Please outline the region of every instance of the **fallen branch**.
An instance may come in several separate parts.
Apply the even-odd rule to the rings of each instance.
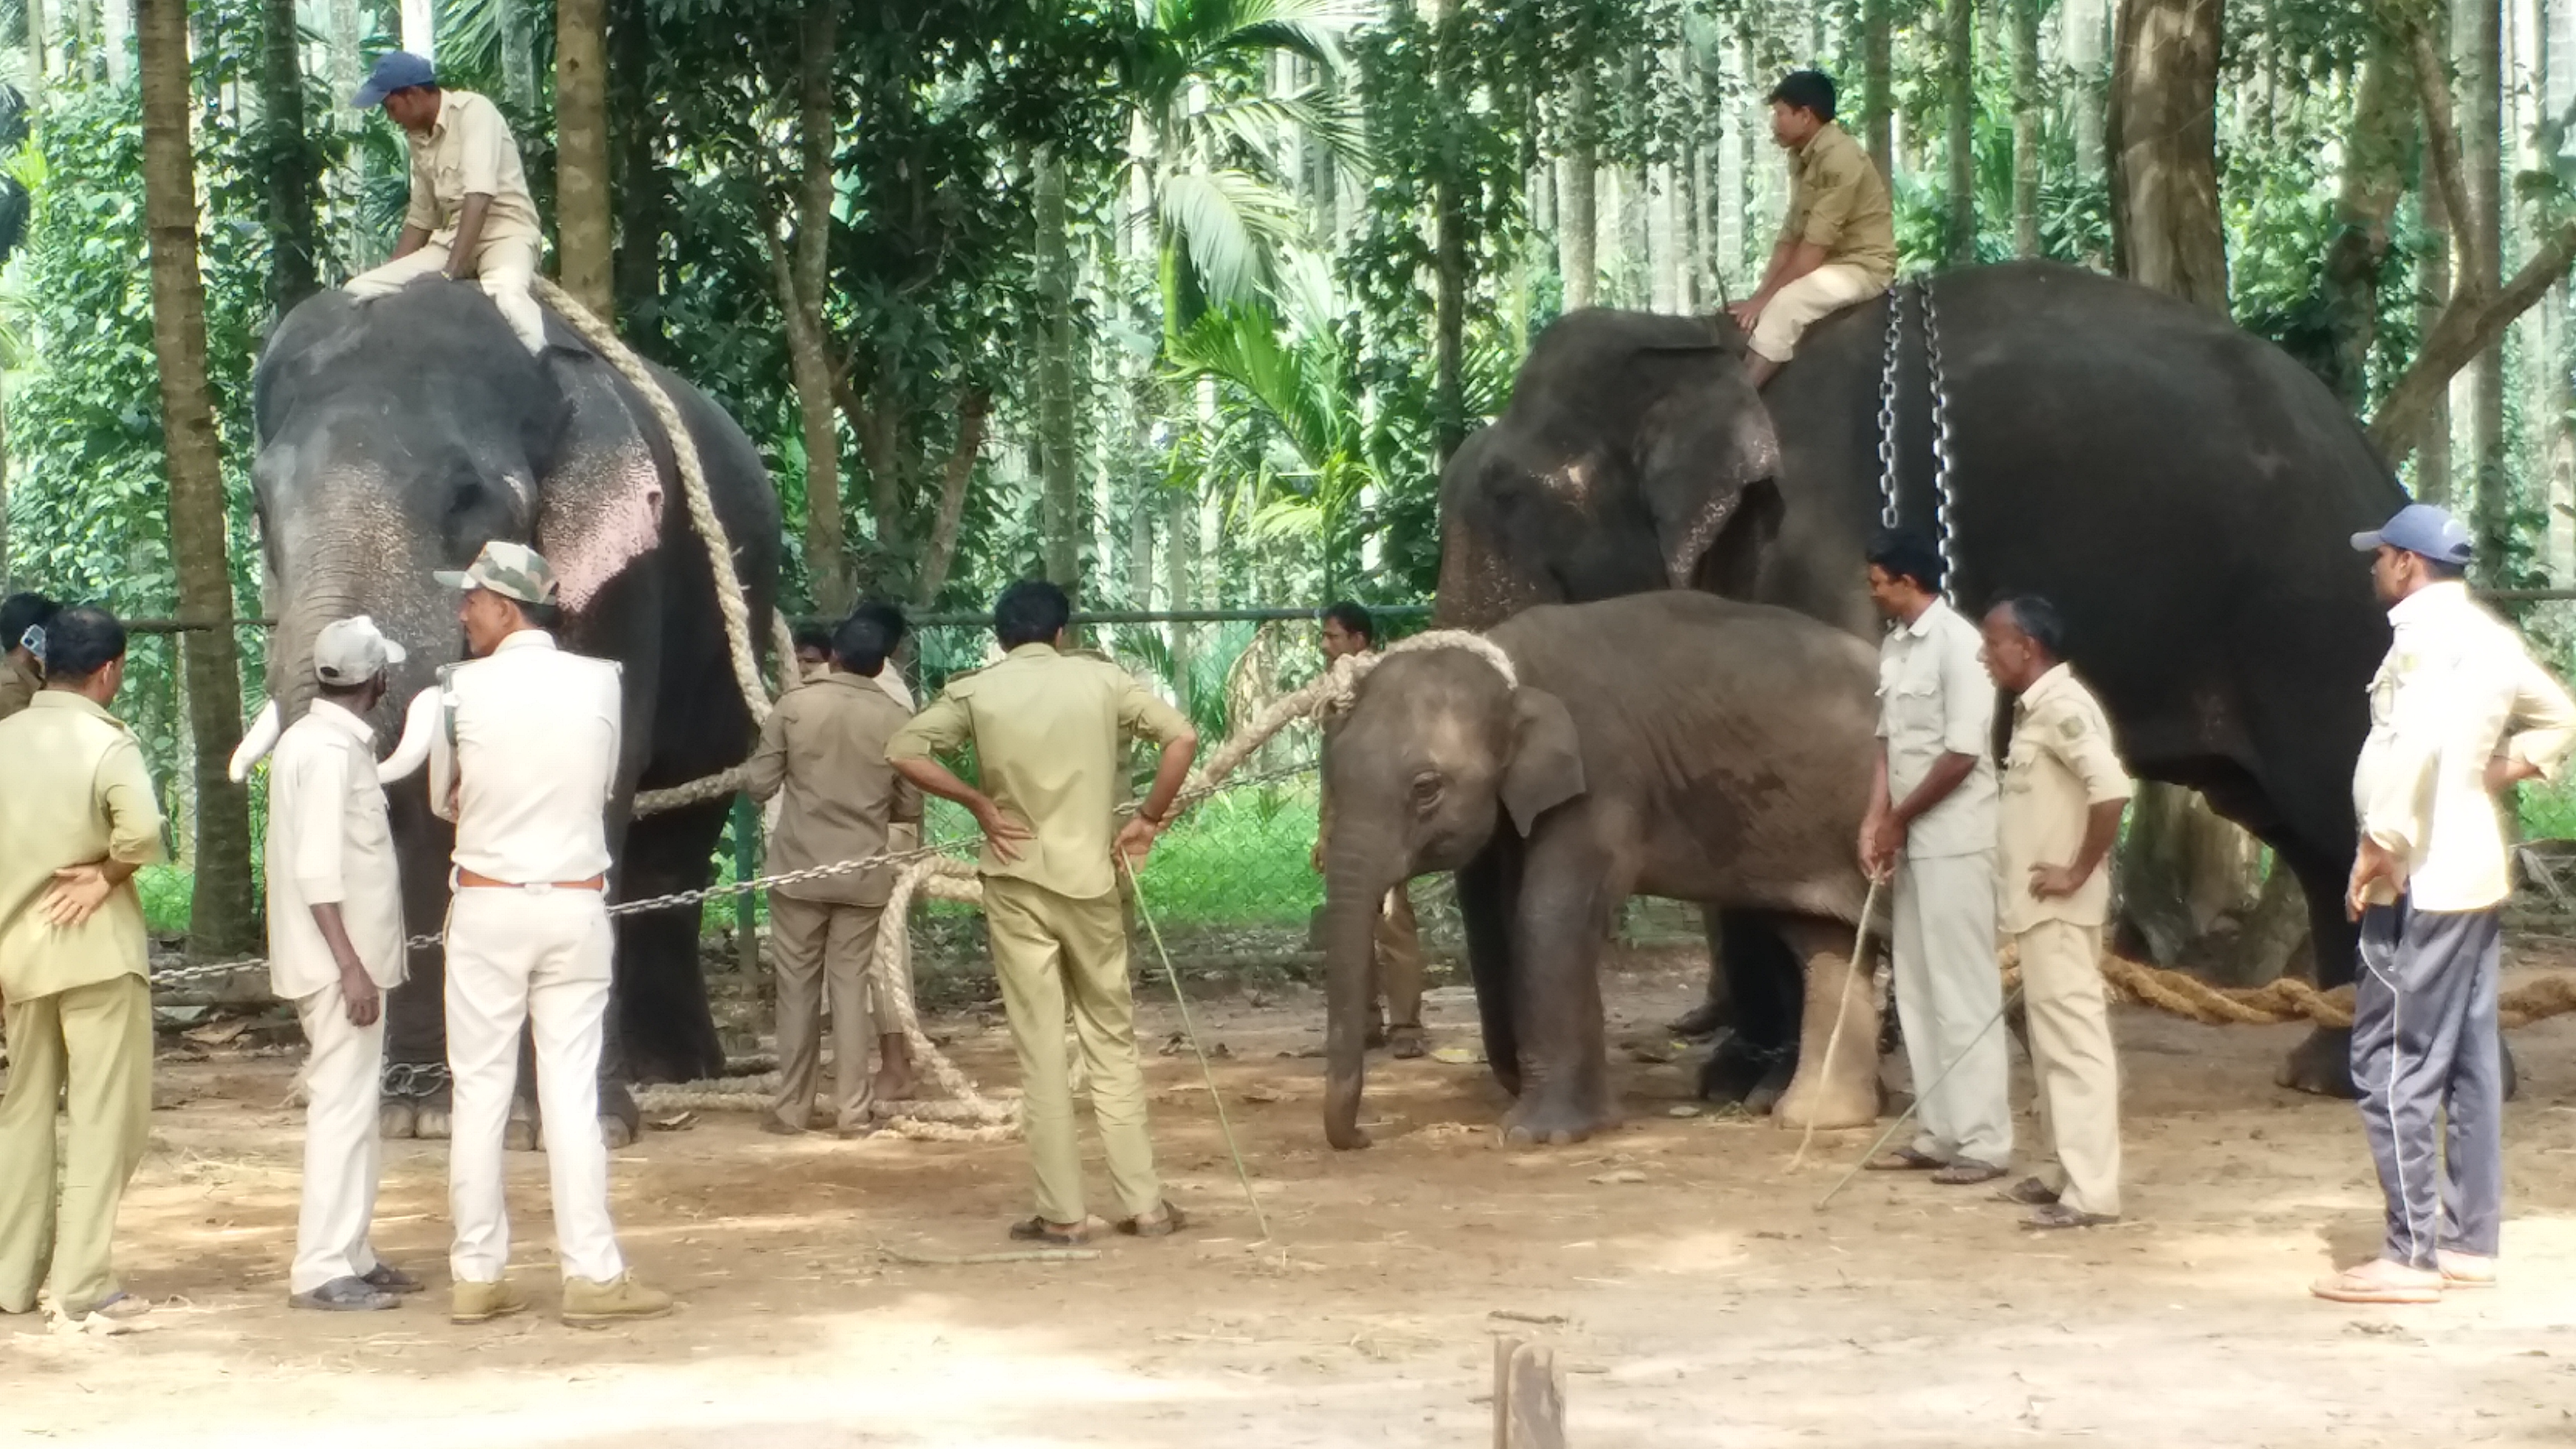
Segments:
[[[1084,1248],[1060,1248],[1016,1250],[966,1254],[939,1254],[917,1253],[889,1247],[880,1247],[880,1253],[889,1260],[901,1264],[920,1266],[961,1266],[1018,1263],[1087,1261],[1102,1257],[1100,1250]]]

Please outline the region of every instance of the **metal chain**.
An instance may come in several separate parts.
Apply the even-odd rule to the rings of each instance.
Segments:
[[[1945,597],[1955,606],[1959,587],[1955,534],[1953,474],[1954,438],[1935,305],[1929,280],[1921,285],[1922,322],[1934,432],[1937,547],[1943,564]]]
[[[822,879],[881,866],[902,866],[936,855],[950,853],[970,840],[947,840],[900,852],[890,852],[722,884],[716,884],[613,905],[606,912],[611,918],[702,904],[706,901]],[[1301,777],[1316,771],[1318,761],[1306,760],[1291,766],[1250,775],[1241,775],[1185,792],[1175,800],[1174,811],[1226,791]],[[155,972],[149,977],[153,986],[173,986],[265,966],[270,958],[261,956]],[[406,952],[430,948],[443,942],[443,931],[410,936],[405,943]],[[1120,805],[1118,815],[1133,815],[1137,801]]]
[[[1897,285],[1888,291],[1887,324],[1882,372],[1879,387],[1878,438],[1879,486],[1882,502],[1881,525],[1891,532],[1900,527],[1898,500],[1897,421],[1896,406],[1904,285]]]

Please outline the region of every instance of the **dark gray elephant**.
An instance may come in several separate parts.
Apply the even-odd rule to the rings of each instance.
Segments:
[[[2259,835],[2297,876],[2310,904],[2320,985],[2351,980],[2357,940],[2340,902],[2356,839],[2348,786],[2367,721],[2364,690],[2390,634],[2348,537],[2383,521],[2406,499],[2348,411],[2292,358],[2211,313],[2126,283],[2052,264],[2015,264],[1946,274],[1932,284],[1957,456],[1950,521],[1955,596],[1973,605],[2008,591],[2046,594],[2068,620],[2071,661],[2100,694],[2135,773],[2199,789],[2219,812]],[[1440,623],[1482,628],[1527,605],[1682,586],[1785,606],[1874,640],[1881,628],[1863,589],[1863,551],[1881,516],[1878,418],[1888,310],[1874,303],[1822,322],[1762,394],[1752,390],[1731,323],[1588,310],[1559,320],[1531,351],[1504,417],[1469,440],[1443,474]],[[1908,307],[1899,387],[1900,513],[1907,526],[1937,533],[1921,309]],[[1793,1045],[1791,1022],[1728,950],[1738,1050],[1755,1057]],[[2344,1034],[2318,1032],[2293,1055],[2282,1080],[2309,1090],[2350,1092]]]
[[[1505,1128],[1513,1141],[1560,1143],[1580,1139],[1616,1121],[1605,1050],[1598,956],[1629,895],[1663,896],[1751,914],[1772,929],[1804,965],[1808,1053],[1778,1106],[1784,1123],[1861,1126],[1876,1116],[1877,1004],[1850,946],[1867,891],[1853,846],[1866,804],[1874,726],[1875,658],[1862,640],[1788,611],[1668,591],[1578,606],[1529,608],[1487,634],[1515,666],[1516,687],[1480,652],[1451,646],[1390,653],[1363,682],[1329,754],[1327,786],[1337,803],[1325,909],[1328,992],[1326,1132],[1336,1148],[1366,1145],[1358,1125],[1375,906],[1395,884],[1421,873],[1454,869],[1488,1060],[1516,1101]],[[1844,1028],[1830,1081],[1822,1073],[1822,1048],[1840,1012]]]
[[[490,539],[529,542],[552,562],[562,582],[564,646],[621,664],[626,714],[616,800],[611,805],[612,901],[646,898],[704,884],[728,804],[722,799],[629,821],[632,792],[698,780],[744,760],[753,733],[715,601],[709,555],[691,527],[668,439],[637,392],[551,316],[549,354],[531,358],[484,295],[467,285],[432,280],[366,303],[329,290],[296,307],[272,338],[257,367],[255,485],[271,603],[281,618],[270,651],[269,692],[288,723],[309,703],[311,644],[322,624],[365,612],[410,651],[376,724],[382,741],[393,740],[402,706],[461,654],[456,596],[434,583],[433,571],[460,568]],[[620,1083],[714,1076],[723,1064],[697,957],[700,910],[694,906],[619,918],[601,1112],[612,1138],[634,1132],[635,1105]],[[779,558],[779,508],[756,449],[735,423],[691,385],[657,369],[696,446],[753,612],[754,644],[768,640]],[[445,1136],[443,956],[417,949],[388,1009],[386,1129],[394,1135]],[[436,931],[446,911],[452,830],[430,814],[420,774],[389,790],[410,932]]]

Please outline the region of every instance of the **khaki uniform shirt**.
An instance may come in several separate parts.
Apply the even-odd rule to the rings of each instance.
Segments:
[[[946,691],[903,728],[888,746],[888,759],[919,758],[974,743],[983,789],[1003,812],[1032,831],[1017,860],[1005,861],[987,844],[978,865],[983,874],[1023,879],[1073,900],[1091,900],[1109,893],[1117,884],[1112,854],[1121,781],[1119,746],[1123,732],[1164,744],[1191,731],[1189,720],[1111,661],[1089,654],[1061,654],[1046,643],[1015,647],[997,664],[952,679]]]
[[[2433,912],[2479,911],[2498,905],[2510,894],[2508,852],[2497,800],[2484,787],[2488,761],[2501,754],[2551,777],[2576,743],[2576,703],[2531,655],[2516,631],[2476,602],[2463,582],[2451,581],[2424,588],[2392,608],[2393,644],[2370,688],[2372,727],[2356,766],[2354,796],[2362,832],[2392,852],[2405,866],[2408,898],[2416,909]],[[2379,884],[2372,893],[2379,904],[2393,903],[2396,893]]]
[[[783,695],[763,727],[760,742],[749,764],[746,788],[758,800],[785,793],[768,866],[772,872],[787,872],[880,855],[887,850],[889,825],[896,820],[919,821],[923,807],[918,789],[891,769],[886,747],[910,717],[872,678],[838,671]],[[775,894],[794,900],[851,905],[883,905],[891,883],[891,867],[879,866],[776,887]]]
[[[1994,850],[1996,843],[1996,776],[1990,751],[1995,689],[1980,660],[1982,644],[1976,628],[1937,598],[1915,622],[1892,629],[1883,640],[1879,670],[1880,738],[1885,742],[1891,803],[1903,803],[1945,754],[1969,755],[1977,762],[1969,775],[1940,803],[1911,823],[1904,852],[1916,859],[1943,858]]]
[[[530,885],[583,881],[604,873],[610,865],[603,814],[617,782],[622,721],[621,679],[616,664],[562,652],[544,631],[525,630],[508,636],[490,655],[446,671],[443,704],[454,722],[432,735],[428,785],[434,811],[457,825],[453,864],[505,884]]]
[[[338,983],[339,966],[311,913],[316,905],[337,904],[356,956],[375,985],[389,990],[405,979],[407,963],[400,881],[383,788],[377,778],[373,730],[361,719],[335,703],[317,699],[302,719],[282,733],[272,757],[265,855],[271,989],[281,999],[296,1000]]]
[[[111,860],[140,867],[163,860],[162,819],[140,750],[128,727],[85,697],[54,689],[40,694],[28,709],[0,723],[0,758],[9,761],[11,777],[0,793],[0,999],[22,1002],[147,971],[145,923],[138,893],[131,880],[115,888],[97,911],[78,928],[58,928],[45,923],[35,908],[60,868]]]
[[[5,719],[27,708],[43,687],[42,676],[13,657],[0,657],[0,719]]]
[[[2132,785],[2115,750],[2107,717],[2092,693],[2063,663],[2048,669],[2015,703],[2013,733],[2001,785],[1999,847],[1999,926],[2014,934],[2051,920],[2098,927],[2106,921],[2111,883],[2106,859],[2072,896],[2041,900],[2031,892],[2031,868],[2070,866],[2079,854],[2093,806],[2131,797]]]
[[[1811,243],[1824,249],[1826,264],[1852,266],[1863,271],[1882,287],[1893,281],[1898,261],[1889,192],[1884,179],[1860,144],[1836,124],[1826,123],[1796,155],[1793,165],[1793,195],[1785,216],[1783,239]]]
[[[542,229],[525,178],[522,161],[505,119],[486,97],[462,90],[442,90],[438,117],[426,137],[405,131],[411,162],[410,202],[403,225],[424,230],[440,245],[452,245],[465,196],[479,193],[491,197],[480,240],[523,239],[542,247]]]

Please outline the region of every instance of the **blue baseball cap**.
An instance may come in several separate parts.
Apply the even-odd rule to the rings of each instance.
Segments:
[[[2352,535],[2352,544],[2356,552],[2374,552],[2382,545],[2452,566],[2467,566],[2473,559],[2473,539],[2468,529],[2447,511],[2434,505],[2417,503],[2403,508],[2379,530]]]
[[[408,52],[396,51],[385,54],[377,61],[367,80],[350,100],[352,108],[363,110],[375,108],[392,92],[413,87],[435,84],[435,71],[429,60]]]

